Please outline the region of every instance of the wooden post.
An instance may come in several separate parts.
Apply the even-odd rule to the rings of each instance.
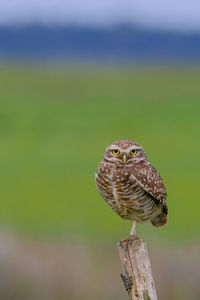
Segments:
[[[129,238],[119,242],[118,245],[119,254],[122,266],[123,272],[121,276],[126,289],[131,300],[157,300],[157,298],[154,281],[153,279],[150,262],[145,242],[141,239],[136,236],[133,239]]]

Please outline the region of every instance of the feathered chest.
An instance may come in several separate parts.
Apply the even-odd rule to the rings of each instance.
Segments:
[[[99,166],[98,171],[96,175],[96,183],[99,190],[104,199],[109,201],[117,198],[122,200],[126,198],[130,198],[130,195],[136,190],[138,185],[137,182],[134,177],[129,170],[131,168],[118,168],[111,166],[113,165],[105,164],[101,163]]]
[[[148,218],[150,213],[152,204],[155,203],[152,199],[152,197],[147,194],[137,181],[134,175],[133,169],[132,167],[122,168],[116,168],[111,165],[101,163],[99,166],[98,171],[96,175],[96,183],[99,191],[101,195],[108,203],[121,217],[131,219],[137,215],[146,216],[145,218]],[[149,210],[149,213],[146,211]]]

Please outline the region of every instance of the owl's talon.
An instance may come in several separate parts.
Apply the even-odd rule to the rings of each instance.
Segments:
[[[135,238],[135,235],[130,235],[129,238],[129,243],[131,247],[132,245],[132,244]]]
[[[126,243],[126,244],[130,242],[130,234],[128,237],[123,239],[122,241],[121,239],[119,243],[121,244],[119,245],[123,247],[125,243]],[[133,238],[134,240],[134,235]]]

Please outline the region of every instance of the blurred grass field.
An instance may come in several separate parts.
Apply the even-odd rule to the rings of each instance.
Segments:
[[[200,154],[200,68],[187,67],[183,68],[158,67],[140,68],[132,66],[126,67],[98,67],[52,66],[0,65],[0,170],[1,190],[0,221],[2,225],[31,234],[82,236],[90,238],[99,238],[122,237],[128,234],[131,226],[130,222],[121,220],[100,197],[94,184],[94,174],[108,144],[117,139],[128,138],[133,139],[142,144],[150,160],[160,172],[166,184],[168,193],[169,217],[169,225],[157,230],[150,225],[140,226],[138,230],[142,234],[167,238],[188,237],[198,237],[200,232],[199,208]]]

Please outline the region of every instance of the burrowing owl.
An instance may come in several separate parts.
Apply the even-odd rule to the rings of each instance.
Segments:
[[[101,195],[117,214],[124,219],[128,219],[133,221],[133,226],[131,231],[131,235],[134,235],[137,222],[143,222],[150,221],[155,226],[161,226],[166,224],[168,211],[166,203],[166,199],[167,195],[165,187],[161,177],[156,169],[149,162],[145,153],[140,145],[133,141],[128,139],[124,139],[116,141],[106,148],[106,151],[102,161],[99,165],[97,174],[95,174],[97,187]]]

